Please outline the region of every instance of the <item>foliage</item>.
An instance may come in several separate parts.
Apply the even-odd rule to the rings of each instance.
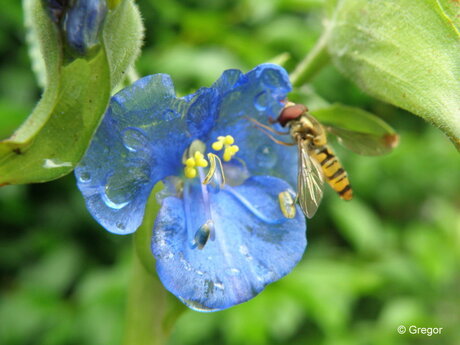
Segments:
[[[117,86],[123,75],[139,52],[142,36],[142,29],[139,13],[131,1],[125,0],[115,9],[108,14],[101,33],[101,45],[90,53],[74,58],[63,44],[63,33],[58,31],[44,6],[45,1],[24,0],[30,38],[38,47],[33,46],[32,55],[40,81],[46,85],[41,99],[30,116],[12,136],[0,142],[0,185],[48,181],[62,176],[72,171],[84,153],[104,112],[111,95],[111,90]]]
[[[452,345],[460,343],[460,303],[458,291],[460,284],[460,197],[459,154],[440,132],[418,118],[367,96],[342,76],[335,67],[329,66],[319,72],[305,91],[311,91],[311,101],[323,107],[336,102],[363,108],[380,116],[392,125],[401,138],[400,148],[388,156],[375,158],[357,156],[334,144],[336,150],[348,172],[355,191],[355,200],[346,204],[329,191],[314,219],[309,222],[309,246],[302,262],[289,276],[270,286],[258,297],[250,302],[216,314],[204,314],[188,311],[178,320],[169,343],[183,345],[202,344],[427,344]],[[129,240],[111,235],[103,230],[91,219],[75,186],[74,178],[70,176],[47,184],[7,186],[0,189],[0,344],[42,344],[114,345],[122,342],[122,328],[131,259]],[[224,69],[233,67],[247,70],[286,51],[292,53],[286,67],[293,67],[313,46],[321,31],[321,0],[165,1],[138,1],[146,26],[145,47],[137,65],[141,75],[162,71],[171,75],[183,95],[202,85],[209,86]],[[25,48],[22,12],[18,1],[5,1],[0,17],[0,137],[7,138],[26,117],[39,96]],[[397,335],[396,326],[444,327],[443,335]],[[445,13],[456,13],[451,5]]]

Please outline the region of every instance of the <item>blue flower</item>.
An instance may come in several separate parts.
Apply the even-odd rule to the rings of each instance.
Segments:
[[[141,224],[147,199],[154,185],[161,180],[166,188],[156,196],[161,205],[153,230],[152,250],[156,260],[157,272],[164,286],[192,309],[203,311],[221,310],[248,300],[261,292],[266,285],[281,278],[291,271],[301,258],[306,247],[305,218],[294,202],[297,164],[296,148],[277,145],[249,119],[268,124],[269,117],[276,118],[291,87],[286,72],[279,66],[264,63],[246,74],[236,70],[228,70],[209,88],[202,88],[193,94],[180,98],[176,97],[170,77],[163,74],[144,77],[115,95],[85,157],[76,170],[78,185],[94,218],[109,231],[119,234],[131,234]]]

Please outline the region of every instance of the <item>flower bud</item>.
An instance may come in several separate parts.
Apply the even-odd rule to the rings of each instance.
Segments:
[[[80,55],[86,55],[88,51],[99,45],[99,35],[103,25],[103,23],[107,13],[107,7],[106,0],[76,0],[72,2],[65,15],[63,26],[66,41],[69,47],[75,52]]]

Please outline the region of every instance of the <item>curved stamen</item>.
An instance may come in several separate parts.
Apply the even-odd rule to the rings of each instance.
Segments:
[[[218,162],[220,170],[221,176],[221,181],[220,186],[222,189],[225,185],[225,176],[223,166],[221,161],[219,157],[216,155],[212,153],[208,153],[208,158],[210,162],[210,167],[208,172],[202,183],[205,185],[210,183],[212,177],[215,176],[216,170],[216,165],[217,167],[216,161]]]
[[[203,198],[203,199],[205,214],[208,223],[209,221],[213,222],[212,219],[211,209],[209,200],[209,196],[208,192],[207,187],[208,186],[203,183],[200,184]],[[210,229],[210,236],[211,240],[215,240],[215,234],[214,227],[213,225]],[[204,175],[203,168],[199,168],[198,171],[200,176],[200,180],[204,181]]]
[[[281,224],[283,223],[288,219],[284,217],[277,219],[272,219],[267,217],[258,210],[254,208],[250,201],[240,194],[233,188],[228,185],[226,185],[225,189],[221,189],[224,191],[230,194],[231,195],[243,205],[254,215],[262,221],[268,224]]]

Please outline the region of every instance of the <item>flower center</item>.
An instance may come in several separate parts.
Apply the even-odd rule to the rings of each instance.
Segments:
[[[221,178],[221,186],[225,186],[225,177],[222,162],[219,156],[211,152],[207,153],[207,160],[204,155],[206,147],[204,143],[198,140],[195,140],[184,154],[183,160],[185,177],[192,179],[203,174],[198,174],[199,168],[205,168],[209,166],[209,170],[204,178],[200,177],[203,184],[209,184],[212,178],[216,177],[217,167],[219,167]],[[218,136],[216,141],[212,145],[212,149],[215,151],[223,151],[222,157],[225,162],[229,162],[239,150],[238,146],[234,144],[235,140],[230,134],[225,136]]]

